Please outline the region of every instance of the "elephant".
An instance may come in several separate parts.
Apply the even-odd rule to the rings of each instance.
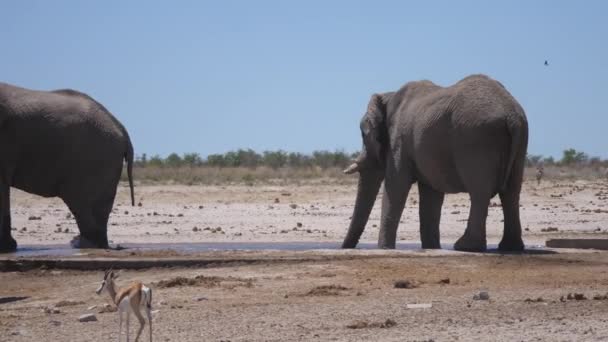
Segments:
[[[88,95],[71,89],[40,91],[27,89],[5,83],[0,84],[0,252],[15,251],[18,245],[11,235],[10,187],[45,197],[58,197],[62,199],[75,218],[80,234],[73,242],[73,246],[79,248],[108,248],[107,228],[108,218],[113,206],[118,184],[123,168],[123,159],[127,164],[127,172],[131,196],[131,204],[135,205],[132,172],[134,152],[130,138],[125,128],[105,107]]]
[[[349,228],[341,248],[355,248],[363,232],[381,185],[384,181],[378,248],[395,249],[396,233],[410,188],[416,182],[419,190],[420,238],[423,249],[441,248],[439,228],[442,204],[446,193],[468,193],[471,204],[465,233],[453,244],[457,251],[483,251],[487,249],[486,234],[486,222],[490,200],[497,194],[500,196],[504,218],[504,231],[498,250],[507,251],[520,251],[524,249],[519,211],[519,201],[528,142],[528,124],[524,110],[501,83],[485,75],[471,75],[448,87],[441,87],[428,80],[409,82],[397,91],[373,94],[360,124],[363,143],[362,151],[344,172],[348,174],[358,172],[359,176],[355,206]]]

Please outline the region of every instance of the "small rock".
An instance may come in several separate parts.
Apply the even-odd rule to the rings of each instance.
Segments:
[[[274,203],[280,203],[280,199],[279,198],[275,198],[274,201]]]
[[[178,217],[182,217],[185,216],[181,213],[178,213],[177,216]]]
[[[570,300],[578,300],[576,301],[583,300],[587,300],[586,296],[582,293],[570,293],[567,295],[567,299]]]
[[[55,307],[63,307],[70,306],[81,305],[85,303],[81,301],[74,301],[66,300],[62,300],[55,304]]]
[[[142,202],[138,202],[138,207],[142,207]]]
[[[196,297],[195,300],[199,302],[202,301],[207,301],[208,299],[207,297],[201,296],[200,297]]]
[[[66,219],[71,219],[72,218],[72,214],[71,213],[67,213],[66,215]]]
[[[396,288],[405,289],[412,289],[418,287],[414,282],[407,280],[399,280],[394,283],[394,287]]]
[[[95,310],[97,307],[97,305],[94,305],[87,308],[88,311]]]
[[[407,304],[406,307],[408,309],[427,309],[432,308],[432,303],[421,303],[419,304]]]
[[[62,312],[57,308],[53,307],[52,307],[45,307],[42,311],[48,314],[58,314]]]
[[[544,299],[541,297],[539,297],[535,299],[528,298],[524,301],[527,303],[539,303],[544,302]]]
[[[441,284],[450,284],[450,278],[445,278],[443,279],[442,279],[438,282]]]
[[[198,209],[202,209],[205,207],[203,205],[199,205]]]
[[[296,225],[299,229],[300,228],[304,225],[300,222],[297,222]]]
[[[116,307],[109,304],[104,304],[100,310],[99,309],[98,313],[107,313],[116,312],[117,310],[117,308]]]
[[[290,204],[290,206],[289,204],[290,208],[295,209],[297,208],[297,204]]]
[[[199,231],[199,228],[195,226],[195,227],[192,228],[192,231],[196,232]]]
[[[32,221],[33,220],[41,220],[41,217],[39,216],[30,216],[29,215],[28,220]]]
[[[486,291],[480,291],[479,293],[474,295],[473,298],[475,300],[489,300],[489,293]]]
[[[79,322],[90,322],[97,321],[97,319],[95,315],[93,314],[83,314],[85,315],[81,315],[78,319]]]

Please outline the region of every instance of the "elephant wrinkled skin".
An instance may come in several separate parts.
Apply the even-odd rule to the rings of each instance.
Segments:
[[[463,236],[454,244],[455,250],[482,251],[486,249],[486,221],[490,199],[498,193],[501,199],[504,218],[504,233],[498,249],[513,251],[523,250],[519,209],[519,200],[528,141],[528,125],[524,110],[502,84],[484,75],[472,75],[449,87],[440,87],[429,81],[409,82],[398,91],[373,95],[360,124],[364,146],[360,155],[344,173],[359,172],[359,184],[353,216],[342,248],[355,248],[363,231],[383,180],[384,188],[378,246],[382,248],[395,248],[397,230],[410,187],[417,181],[419,189],[420,236],[423,248],[440,248],[439,222],[445,193],[467,192],[470,196],[471,206],[466,229]]]
[[[14,251],[18,245],[11,235],[10,187],[46,197],[61,197],[75,217],[80,233],[74,247],[108,248],[107,225],[123,166],[123,160],[127,160],[127,170],[131,192],[131,202],[134,202],[132,174],[133,149],[128,133],[121,123],[103,106],[87,95],[73,90],[34,91],[0,82],[0,251]]]

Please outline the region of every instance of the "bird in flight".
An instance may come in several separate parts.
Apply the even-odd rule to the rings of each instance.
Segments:
[[[547,60],[545,60],[544,63],[545,66],[548,66],[549,64]]]

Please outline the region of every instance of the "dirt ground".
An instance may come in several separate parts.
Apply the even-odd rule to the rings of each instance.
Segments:
[[[463,253],[445,250],[437,251],[322,250],[316,251],[255,251],[248,254],[267,257],[271,261],[245,265],[234,264],[209,268],[171,268],[123,271],[118,281],[121,286],[137,278],[153,288],[154,341],[454,341],[587,341],[608,340],[608,252],[545,249],[524,254],[512,255]],[[136,191],[137,207],[128,206],[128,193],[122,184],[108,231],[113,243],[204,242],[339,242],[345,233],[353,207],[356,185],[310,184],[302,185],[250,186],[137,186]],[[36,270],[0,273],[0,341],[115,341],[118,337],[118,313],[104,312],[103,305],[111,302],[106,293],[98,297],[94,292],[104,274],[98,271]],[[527,246],[543,245],[547,239],[557,237],[605,237],[608,232],[608,182],[562,182],[526,183],[522,196],[522,221]],[[12,191],[13,233],[19,244],[67,244],[78,229],[62,202]],[[468,213],[468,201],[465,195],[448,195],[442,211],[442,243],[450,244],[463,233]],[[418,242],[417,191],[413,187],[398,234],[400,242]],[[502,215],[498,199],[493,199],[488,220],[488,243],[497,244],[502,234]],[[379,204],[375,206],[362,241],[376,243],[379,223]],[[79,315],[96,313],[97,322],[78,322]],[[217,258],[235,254],[227,250],[202,253]],[[120,257],[130,257],[128,251],[103,252]],[[430,304],[430,308],[408,308],[408,304]],[[137,324],[132,316],[130,333],[134,336]],[[486,291],[490,299],[473,299]]]
[[[115,243],[245,242],[300,241],[341,241],[346,233],[354,205],[357,185],[334,185],[325,181],[318,184],[263,186],[199,186],[169,185],[136,187],[136,207],[129,204],[129,193],[126,184],[121,184],[108,227],[108,238]],[[558,237],[589,236],[599,237],[608,234],[608,182],[573,181],[556,183],[544,181],[539,187],[532,181],[524,185],[521,201],[521,216],[525,243],[529,245],[543,244],[547,238]],[[61,200],[37,197],[12,189],[13,235],[20,245],[35,244],[67,244],[77,233],[76,222]],[[451,243],[463,234],[467,221],[469,205],[468,194],[447,195],[442,209],[441,228],[442,242]],[[398,239],[403,242],[419,242],[418,193],[415,185],[410,192],[398,232]],[[491,202],[487,224],[488,244],[498,244],[502,235],[502,211],[499,198],[495,197]],[[379,196],[361,241],[376,243],[379,227],[381,194]]]

